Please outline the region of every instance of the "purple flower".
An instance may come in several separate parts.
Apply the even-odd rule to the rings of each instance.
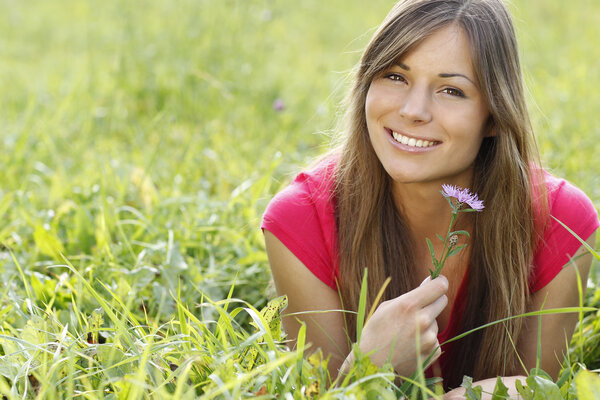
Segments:
[[[484,206],[483,201],[478,199],[477,193],[471,193],[468,188],[462,188],[452,185],[442,184],[442,194],[446,197],[453,197],[457,199],[459,203],[465,203],[469,205],[469,207],[477,211],[483,210]]]
[[[274,110],[279,112],[284,110],[285,108],[285,104],[283,100],[281,98],[277,98],[273,103],[273,108]]]

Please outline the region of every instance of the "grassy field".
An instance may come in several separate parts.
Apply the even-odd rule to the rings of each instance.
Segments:
[[[277,313],[257,313],[273,295],[259,222],[267,202],[303,165],[327,150],[351,70],[373,30],[391,7],[392,1],[371,0],[367,6],[361,1],[207,0],[154,1],[0,0],[0,279],[0,393],[7,398],[235,398],[289,392],[296,398],[324,395],[339,398],[377,392],[392,399],[396,394],[389,371],[377,371],[365,361],[337,389],[326,390],[325,361],[286,350],[272,340],[280,339]],[[544,165],[582,188],[600,208],[600,126],[596,123],[600,102],[600,1],[515,0],[513,5],[530,97],[530,106]],[[578,370],[600,368],[600,320],[589,312],[573,343],[572,367],[555,387],[561,398],[583,397],[586,385],[600,384]],[[588,292],[588,305],[600,306],[600,290],[593,288]]]

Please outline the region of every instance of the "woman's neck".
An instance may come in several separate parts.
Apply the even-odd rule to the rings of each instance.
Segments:
[[[424,240],[425,237],[434,238],[437,233],[445,237],[451,218],[451,209],[446,200],[441,193],[441,185],[433,184],[419,184],[393,184],[392,191],[396,206],[403,216],[417,241]]]

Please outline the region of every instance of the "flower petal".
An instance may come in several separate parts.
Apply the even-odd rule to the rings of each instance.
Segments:
[[[453,185],[443,184],[442,187],[442,194],[447,197],[451,197],[458,198],[458,197],[461,193],[461,191],[459,187]]]
[[[458,202],[468,204],[470,208],[479,211],[483,210],[484,206],[483,201],[479,199],[476,193],[471,193],[468,188],[460,188],[456,186],[452,185],[442,184],[442,194],[446,197],[452,197],[456,198]]]

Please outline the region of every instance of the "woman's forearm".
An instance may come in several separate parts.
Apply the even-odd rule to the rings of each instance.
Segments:
[[[337,371],[337,375],[338,377],[342,377],[348,373],[355,360],[354,354],[352,350],[351,350]]]
[[[497,378],[491,378],[473,382],[472,387],[481,386],[482,390],[482,400],[492,399],[492,395],[496,386]],[[501,377],[502,382],[508,389],[509,398],[518,398],[519,394],[515,387],[516,380],[520,380],[521,382],[525,382],[526,378],[525,376],[510,376],[506,377]],[[445,400],[456,400],[465,399],[465,388],[460,387],[445,394],[443,398]]]

